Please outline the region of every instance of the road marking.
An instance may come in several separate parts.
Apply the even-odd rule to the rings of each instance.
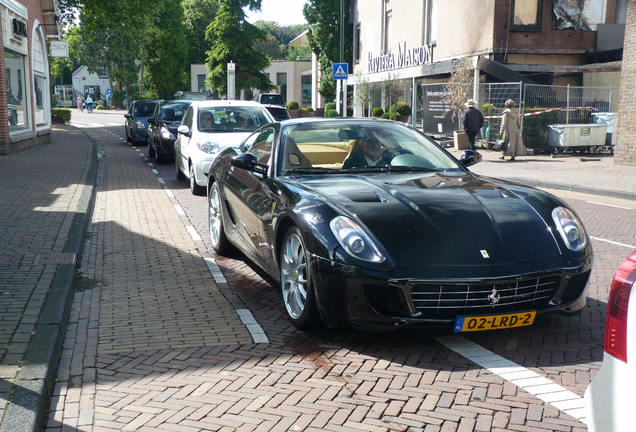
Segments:
[[[103,124],[93,123],[90,124],[91,127],[100,128],[104,126]]]
[[[155,175],[158,175],[159,174],[157,170],[153,168],[152,171]]]
[[[264,331],[260,325],[256,321],[251,312],[247,309],[238,309],[236,310],[241,320],[248,329],[255,343],[270,343]]]
[[[202,239],[198,233],[192,225],[187,225],[186,228],[187,230],[190,234],[193,240],[198,241],[202,241]]]
[[[165,191],[168,197],[173,198],[175,197],[172,191],[168,189],[165,189]]]
[[[609,240],[596,237],[592,236],[589,237],[591,238],[598,241],[605,242],[609,243],[628,248],[632,249],[636,249],[636,246],[634,245],[626,244]]]
[[[152,163],[148,163],[149,166],[152,167],[155,165]]]
[[[166,184],[164,179],[162,177],[158,177],[157,179],[160,184],[164,185]]]
[[[594,201],[585,201],[588,203],[604,206],[629,210],[634,210],[633,208],[615,205],[608,204],[596,202]]]
[[[585,422],[585,403],[583,398],[548,379],[522,366],[494,353],[462,336],[454,335],[435,338],[438,342],[461,355],[485,369],[509,382],[580,421]]]
[[[136,146],[132,146],[132,149],[137,149],[137,147]]]
[[[174,204],[174,206],[176,210],[179,215],[186,215],[186,214],[183,209],[179,204]]]

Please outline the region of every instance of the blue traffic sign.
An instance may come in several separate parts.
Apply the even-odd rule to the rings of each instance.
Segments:
[[[112,90],[113,89],[109,88],[107,89],[106,90],[106,94],[108,95],[112,95]]]
[[[344,80],[348,79],[348,63],[336,63],[332,64],[332,71],[333,79],[336,80]]]

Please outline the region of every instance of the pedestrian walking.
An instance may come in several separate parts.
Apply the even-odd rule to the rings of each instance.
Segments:
[[[80,95],[78,95],[76,101],[76,105],[78,110],[81,112],[83,111],[84,104],[84,100],[82,96]]]
[[[504,160],[506,156],[510,156],[510,161],[514,161],[517,156],[523,156],[528,155],[520,133],[520,116],[514,112],[515,103],[513,99],[509,99],[504,103],[505,109],[502,113],[502,120],[500,130],[501,139],[506,143],[504,151],[500,159]]]
[[[92,112],[93,108],[93,104],[94,102],[91,95],[89,95],[85,101],[87,110],[89,113]]]
[[[479,133],[484,123],[484,118],[480,111],[475,107],[476,103],[474,100],[470,99],[464,104],[467,108],[465,112],[464,111],[463,122],[464,130],[468,138],[469,142],[469,147],[471,150],[475,150],[475,143],[476,137]]]

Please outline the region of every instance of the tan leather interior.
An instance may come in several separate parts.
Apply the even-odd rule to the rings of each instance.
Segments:
[[[357,140],[352,139],[347,142],[309,142],[297,144],[298,148],[313,166],[338,169],[342,167],[343,161],[356,151],[357,145]]]
[[[295,167],[302,168],[311,167],[312,163],[307,157],[301,150],[296,143],[294,139],[287,137],[286,140],[285,151],[286,165],[289,167]]]

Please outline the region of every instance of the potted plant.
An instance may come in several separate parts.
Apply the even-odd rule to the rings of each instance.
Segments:
[[[287,108],[290,114],[291,119],[292,118],[297,118],[302,116],[299,112],[299,106],[298,102],[294,101],[290,101],[292,102],[287,103]]]

